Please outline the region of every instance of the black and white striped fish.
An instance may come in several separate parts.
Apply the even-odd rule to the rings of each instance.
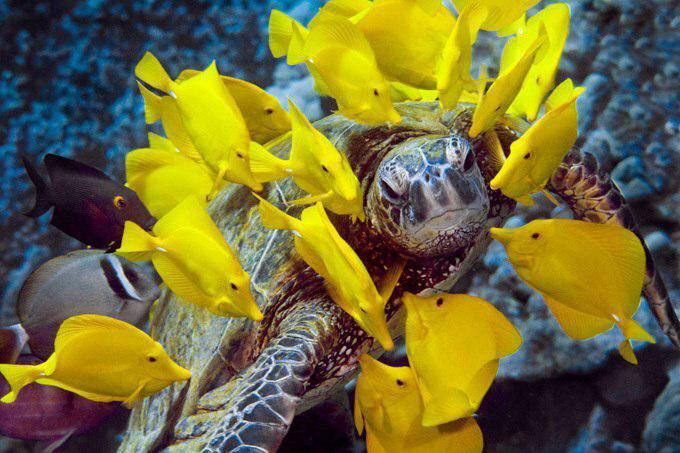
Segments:
[[[16,307],[16,311],[22,326],[29,337],[28,341],[32,354],[44,360],[53,352],[53,345],[57,330],[63,321],[69,317],[81,314],[95,314],[113,317],[141,327],[146,321],[150,306],[159,297],[159,290],[152,273],[142,267],[115,255],[96,250],[81,250],[55,258],[45,263],[33,272],[25,282],[18,296]]]

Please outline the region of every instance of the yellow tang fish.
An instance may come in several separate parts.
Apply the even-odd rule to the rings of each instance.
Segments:
[[[533,205],[531,194],[542,190],[575,142],[578,134],[578,119],[576,100],[585,89],[581,87],[574,88],[571,80],[567,79],[556,88],[548,99],[546,105],[547,113],[535,123],[517,140],[510,145],[510,154],[498,173],[490,182],[490,187],[495,190],[500,189],[503,194],[524,204]]]
[[[491,236],[502,243],[517,274],[528,284],[539,292],[567,335],[574,339],[587,339],[609,330],[616,324],[626,338],[619,346],[619,350],[624,359],[632,363],[638,363],[629,340],[636,340],[654,343],[655,341],[632,317],[639,307],[642,288],[645,276],[645,252],[639,239],[633,232],[618,225],[599,224],[575,220],[552,219],[548,220],[535,220],[522,227],[513,229],[491,228]]]
[[[542,26],[539,35],[515,64],[499,74],[486,93],[482,94],[473,115],[472,124],[468,135],[473,138],[494,127],[499,118],[503,116],[519,92],[526,77],[534,61],[543,57],[546,40],[546,29]],[[540,56],[536,55],[541,49]]]
[[[477,3],[485,7],[488,11],[487,16],[481,26],[482,30],[497,31],[506,28],[522,17],[527,10],[540,2],[540,0],[515,0],[511,1],[507,0],[452,0],[457,11],[462,12],[469,4]]]
[[[425,407],[423,419],[423,426],[433,426],[474,415],[496,375],[500,359],[517,351],[522,343],[521,336],[512,324],[491,304],[480,298],[459,294],[442,294],[424,298],[407,293],[402,298],[407,310],[406,329],[406,343],[407,355],[417,377]]]
[[[464,89],[474,89],[475,85],[470,76],[470,72],[472,57],[472,48],[476,40],[480,25],[487,15],[487,10],[479,3],[473,3],[462,11],[443,49],[437,68],[436,78],[437,82],[436,87],[439,93],[440,103],[443,108],[451,109],[456,106]]]
[[[304,42],[304,55],[306,55],[308,67],[322,93],[334,97],[338,105],[340,114],[359,123],[371,125],[385,123],[399,124],[401,120],[391,101],[389,84],[379,69],[371,46],[359,29],[346,18],[329,14],[314,22]]]
[[[127,186],[134,190],[154,217],[158,218],[162,217],[190,195],[196,195],[199,201],[204,202],[211,191],[213,184],[214,176],[211,170],[204,164],[199,163],[180,153],[168,139],[149,133],[150,147],[137,149],[128,153],[125,160],[126,168]]]
[[[147,52],[135,68],[135,75],[149,85],[165,92],[176,102],[184,128],[202,158],[216,174],[214,186],[210,198],[214,196],[222,179],[245,185],[257,191],[262,190],[262,184],[255,180],[249,168],[250,136],[245,121],[236,102],[221,80],[214,61],[208,68],[197,75],[179,83],[172,80],[155,57]]]
[[[260,144],[264,144],[290,131],[291,127],[290,119],[288,114],[275,97],[256,85],[240,79],[222,75],[220,77],[223,83],[235,100],[244,118],[252,140]],[[179,74],[178,80],[185,80],[197,75],[199,71],[188,69]]]
[[[366,441],[368,453],[408,452],[419,453],[451,452],[478,453],[483,450],[483,435],[475,420],[471,417],[433,427],[424,427],[421,422],[424,408],[415,374],[410,367],[392,367],[379,362],[368,355],[364,354],[359,359],[361,370],[356,386],[354,406],[354,415],[355,425],[360,435],[366,428]]]
[[[363,190],[345,155],[339,151],[323,134],[316,130],[306,117],[293,102],[289,100],[289,107],[292,118],[292,146],[289,160],[278,159],[267,152],[253,152],[251,159],[251,168],[256,178],[261,181],[275,180],[288,176],[292,176],[294,183],[311,195],[293,202],[291,204],[309,204],[321,201],[330,210],[335,213],[352,215],[353,219],[358,218],[363,221],[365,217],[363,207]]]
[[[381,71],[389,79],[404,83],[416,88],[432,90],[436,88],[436,65],[442,50],[455,23],[455,19],[449,10],[437,1],[435,13],[430,14],[415,2],[407,0],[385,0],[374,3],[372,7],[352,19],[368,41]]]
[[[259,210],[264,226],[271,229],[281,229],[292,230],[297,233],[295,237],[295,248],[307,264],[317,273],[324,278],[328,292],[334,302],[355,319],[364,330],[378,341],[385,350],[392,350],[393,342],[386,324],[384,308],[394,287],[387,288],[383,291],[383,295],[379,294],[367,270],[359,257],[338,233],[328,217],[320,202],[303,210],[300,220],[289,216],[265,200],[255,195],[260,201]]]
[[[515,64],[539,34],[540,24],[544,25],[547,32],[548,39],[546,55],[540,60],[536,59],[523,83],[521,90],[508,110],[512,114],[518,116],[524,116],[530,121],[534,121],[546,95],[554,85],[555,75],[558,67],[569,30],[570,13],[568,5],[564,3],[559,3],[548,6],[530,18],[517,36],[510,39],[504,48],[501,60],[501,72]]]
[[[161,345],[146,334],[132,325],[110,317],[87,314],[68,318],[60,326],[55,341],[53,354],[43,363],[36,365],[18,365],[0,364],[0,372],[10,385],[11,391],[0,399],[1,403],[13,403],[23,387],[34,382],[43,385],[58,387],[93,401],[102,402],[122,401],[129,408],[137,401],[156,393],[175,382],[188,380],[191,376],[190,372],[173,362]]]
[[[153,236],[131,222],[126,222],[121,246],[116,253],[132,261],[140,261],[151,260],[155,268],[167,286],[182,299],[205,308],[215,315],[229,317],[240,317],[245,316],[255,321],[260,321],[263,317],[250,291],[250,277],[242,268],[237,258],[212,220],[196,197],[188,197],[157,222],[153,229]]]

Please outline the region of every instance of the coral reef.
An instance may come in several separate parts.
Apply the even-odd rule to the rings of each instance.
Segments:
[[[0,52],[4,57],[0,77],[0,222],[0,323],[13,323],[14,296],[29,273],[48,258],[78,247],[77,243],[47,225],[46,218],[36,222],[20,215],[30,205],[31,189],[20,165],[19,152],[36,159],[51,151],[96,165],[123,180],[123,153],[146,144],[142,103],[135,86],[133,67],[145,50],[152,50],[175,76],[183,67],[204,67],[215,57],[221,72],[248,79],[270,89],[280,100],[290,95],[312,119],[328,113],[328,104],[320,102],[305,71],[274,61],[266,47],[266,22],[271,7],[282,9],[304,23],[322,2],[316,0],[242,1],[229,2],[152,0],[51,2],[15,2],[0,0]],[[613,332],[586,343],[571,342],[559,329],[542,302],[515,276],[500,246],[494,245],[461,287],[495,303],[519,328],[526,342],[521,352],[502,363],[499,384],[494,387],[480,413],[489,451],[517,448],[545,451],[560,448],[628,451],[640,447],[647,451],[680,449],[680,429],[677,422],[678,370],[672,371],[668,388],[663,368],[677,358],[677,353],[664,350],[666,341],[646,309],[640,310],[638,319],[662,344],[641,352],[640,371],[627,376],[611,353],[619,341]],[[572,13],[572,25],[558,79],[569,77],[588,88],[580,103],[580,148],[596,155],[606,170],[610,171],[629,200],[675,301],[680,294],[677,267],[679,245],[678,214],[680,207],[679,179],[672,174],[680,160],[680,64],[675,56],[680,45],[680,4],[669,0],[568,0]],[[350,421],[327,407],[312,414],[330,420],[328,429],[317,436],[319,448],[335,436],[346,438]],[[476,60],[496,71],[501,46],[486,32],[480,38]],[[546,201],[530,212],[521,209],[511,221],[516,226],[537,217],[566,215]],[[290,451],[312,445],[303,423],[297,423],[284,447]],[[0,451],[30,451],[33,446],[0,442]],[[636,401],[619,402],[629,391],[645,393]],[[77,451],[83,440],[75,439],[66,444],[67,450]],[[550,422],[548,430],[542,420],[531,419],[538,413]],[[102,440],[102,430],[89,434]],[[567,417],[570,423],[553,426]],[[532,406],[521,398],[536,400]],[[511,414],[510,424],[501,417]]]

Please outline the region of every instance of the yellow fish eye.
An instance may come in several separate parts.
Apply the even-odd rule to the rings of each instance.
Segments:
[[[266,107],[265,112],[268,115],[272,115],[274,113],[274,109],[272,108],[267,108]]]
[[[401,379],[397,379],[396,382],[397,386],[402,387],[404,387],[406,385]]]
[[[540,234],[538,233],[533,233],[531,236],[532,239],[538,239],[540,236]]]
[[[444,299],[440,297],[436,301],[436,305],[437,307],[441,307],[443,305],[444,301]]]
[[[243,159],[244,157],[244,156],[241,152],[237,152],[236,154],[238,158]]]
[[[231,284],[230,282],[230,287],[235,291],[239,290],[238,289],[238,286],[232,282]]]
[[[148,362],[153,363],[154,363],[158,360],[154,357],[152,356],[148,356],[150,357],[147,357]]]
[[[324,172],[329,173],[329,169],[324,165],[322,163],[321,167]]]
[[[379,91],[378,89],[374,89],[373,92],[374,96],[379,97]]]
[[[118,209],[124,209],[127,205],[127,203],[123,196],[115,196],[113,200],[113,202],[114,206]]]
[[[523,157],[526,160],[530,158],[531,158],[532,155],[531,152],[526,153]]]

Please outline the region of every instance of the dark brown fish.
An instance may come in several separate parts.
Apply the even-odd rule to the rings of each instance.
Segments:
[[[80,250],[48,261],[33,272],[26,281],[19,292],[16,305],[16,311],[23,327],[29,338],[28,343],[33,355],[45,360],[51,355],[56,334],[62,322],[69,317],[82,314],[94,314],[113,317],[142,328],[146,322],[151,304],[159,297],[160,292],[152,275],[146,268],[128,261],[116,255],[105,253],[99,250]]]
[[[19,439],[47,441],[52,444],[47,448],[52,451],[60,445],[71,436],[83,433],[97,426],[108,417],[120,410],[120,403],[99,403],[88,400],[70,392],[51,386],[45,386],[34,383],[23,388],[16,401],[10,404],[0,404],[0,435]],[[32,365],[40,363],[40,360],[32,356],[21,356],[16,363]],[[9,391],[9,387],[4,378],[0,374],[0,395]]]
[[[62,231],[89,246],[112,250],[119,247],[123,234],[125,221],[131,221],[148,230],[152,227],[156,220],[148,211],[134,191],[111,179],[106,174],[95,168],[76,161],[52,154],[47,154],[43,160],[50,180],[49,184],[26,157],[22,156],[23,163],[28,174],[36,188],[36,200],[34,208],[25,214],[30,217],[39,217],[54,206],[51,224]]]

